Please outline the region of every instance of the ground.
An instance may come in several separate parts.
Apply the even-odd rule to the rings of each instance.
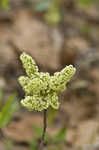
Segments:
[[[64,21],[59,25],[50,25],[45,21],[43,17],[44,13],[34,12],[34,5],[26,7],[21,0],[16,3],[13,2],[13,9],[8,11],[10,12],[0,11],[0,88],[2,88],[4,92],[4,100],[11,92],[18,91],[18,100],[20,101],[24,94],[21,88],[18,83],[17,78],[22,74],[24,74],[19,57],[20,53],[24,51],[31,55],[34,58],[40,69],[40,71],[47,71],[52,74],[56,71],[61,70],[65,65],[72,64],[76,67],[77,71],[66,91],[60,95],[60,101],[61,103],[59,111],[56,111],[53,123],[48,125],[48,133],[53,137],[61,128],[65,126],[67,130],[65,138],[65,142],[63,145],[62,150],[81,150],[79,149],[88,150],[99,150],[99,49],[99,8],[93,5],[88,8],[82,7],[76,4],[71,5],[67,2],[65,6],[64,17]],[[4,137],[1,136],[0,145],[0,149],[5,150],[5,139],[9,139],[14,143],[11,150],[25,150],[30,148],[28,143],[36,136],[32,128],[32,125],[37,125],[42,124],[42,113],[33,112],[29,112],[22,108],[21,107],[19,111],[15,113],[10,123],[5,127],[2,130]],[[45,150],[55,150],[57,143],[55,144],[49,144],[45,146]]]

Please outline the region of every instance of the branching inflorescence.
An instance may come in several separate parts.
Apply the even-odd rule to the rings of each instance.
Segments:
[[[20,57],[21,60],[24,68],[26,71],[27,76],[22,76],[19,78],[19,82],[24,90],[25,92],[25,98],[22,100],[21,101],[22,105],[26,107],[27,109],[33,111],[31,110],[41,111],[46,109],[50,106],[55,109],[58,109],[60,104],[58,98],[58,94],[66,89],[66,85],[70,80],[75,73],[76,69],[71,65],[65,67],[61,72],[57,72],[52,76],[51,77],[49,73],[38,72],[38,68],[35,63],[31,56],[27,55],[26,53],[22,53]]]

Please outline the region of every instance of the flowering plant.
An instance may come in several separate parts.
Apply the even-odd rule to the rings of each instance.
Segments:
[[[38,68],[35,63],[31,56],[30,56],[25,53],[23,53],[20,57],[21,60],[24,67],[26,71],[27,76],[22,76],[19,78],[19,82],[23,88],[26,94],[24,99],[22,100],[21,101],[22,105],[26,107],[27,109],[32,110],[41,111],[48,108],[50,106],[55,109],[58,109],[59,107],[58,94],[63,91],[64,91],[66,87],[65,85],[69,82],[71,78],[74,74],[76,69],[71,65],[65,67],[61,72],[57,72],[52,76],[51,77],[49,73],[38,72]]]
[[[33,110],[40,111],[44,110],[44,125],[42,137],[41,139],[40,150],[43,150],[44,145],[44,141],[47,125],[47,110],[49,106],[50,106],[55,109],[58,109],[60,104],[58,98],[58,94],[66,89],[66,85],[70,80],[75,73],[76,69],[71,65],[65,67],[61,72],[57,72],[52,76],[48,73],[39,72],[39,70],[37,66],[31,56],[27,55],[26,53],[22,53],[20,57],[21,60],[24,68],[26,71],[27,76],[22,76],[19,78],[19,82],[23,88],[25,92],[25,98],[21,100],[22,105],[27,108],[27,109],[32,111]]]

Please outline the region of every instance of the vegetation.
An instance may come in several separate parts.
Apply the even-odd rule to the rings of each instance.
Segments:
[[[9,8],[9,0],[0,0],[0,4],[1,8],[5,9],[6,10],[10,9]]]
[[[64,127],[61,129],[60,130],[57,134],[52,137],[50,137],[50,136],[47,132],[45,138],[45,143],[47,144],[51,144],[55,145],[56,144],[55,148],[54,149],[54,150],[59,148],[60,150],[62,148],[65,142],[66,134],[66,130],[67,132],[66,127]],[[30,143],[30,149],[33,150],[39,150],[39,148],[37,140],[38,139],[42,136],[42,132],[43,132],[42,128],[38,125],[33,125],[33,133],[34,131],[36,133],[36,137],[38,138],[34,139],[34,136]],[[47,150],[52,150],[50,148]]]
[[[25,92],[25,97],[22,101],[21,99],[21,104],[27,108],[27,109],[32,111],[33,110],[40,111],[44,110],[44,126],[43,133],[41,141],[40,149],[43,149],[44,143],[45,135],[47,124],[46,125],[47,117],[47,110],[49,106],[50,106],[55,109],[58,109],[59,107],[58,94],[66,89],[66,86],[65,86],[70,80],[75,73],[76,69],[71,65],[67,66],[60,72],[58,72],[54,73],[54,76],[50,76],[49,73],[38,72],[38,68],[35,63],[31,56],[30,56],[25,53],[23,53],[20,57],[21,60],[24,68],[26,71],[27,76],[22,76],[19,78],[19,82],[23,88]],[[56,141],[58,139],[57,135],[56,137]]]
[[[1,128],[7,125],[9,121],[10,121],[12,117],[14,112],[18,109],[18,103],[13,101],[15,100],[16,97],[16,94],[11,94],[5,102],[4,106],[2,103],[3,97],[2,93],[2,89],[0,89],[0,109],[1,107],[0,111],[1,109],[0,114],[0,128]]]
[[[98,91],[99,57],[98,51],[99,47],[98,42],[99,32],[99,15],[98,11],[99,7],[99,0],[27,0],[0,0],[0,31],[2,39],[0,42],[1,46],[0,55],[0,66],[1,70],[0,75],[0,87],[4,88],[5,91],[10,91],[13,87],[18,90],[21,98],[22,98],[21,103],[25,108],[32,112],[27,112],[22,109],[18,116],[13,117],[14,112],[18,109],[18,105],[15,92],[6,98],[4,101],[2,88],[0,91],[0,135],[1,139],[0,144],[4,146],[5,150],[17,149],[22,149],[26,148],[32,150],[61,150],[70,149],[83,150],[83,145],[87,142],[93,148],[93,144],[96,143],[99,136],[98,132],[98,117],[99,119],[98,102],[99,96]],[[62,70],[51,75],[47,72],[39,72],[39,69],[32,57],[23,52],[20,57],[23,66],[26,72],[26,76],[22,76],[22,69],[18,58],[20,54],[27,46],[28,48],[27,53],[31,53],[34,58],[36,58],[39,63],[41,69],[48,70],[52,73],[56,70],[58,70],[68,64],[75,64],[78,70],[77,75],[73,81],[72,85],[69,85],[69,88],[66,94],[64,93],[60,96],[63,101],[62,105],[58,95],[65,90],[68,83],[70,81],[76,70],[72,65],[67,66]],[[55,64],[51,62],[53,58],[42,61],[43,57],[42,51],[44,53],[45,57],[51,55],[55,56]],[[20,76],[18,80],[24,91],[24,94],[16,82],[17,76]],[[41,120],[41,112],[43,115],[43,125],[40,124]],[[22,135],[20,134],[21,126],[23,130],[23,125],[26,132],[22,131]],[[6,60],[5,54],[8,53],[9,57]],[[49,51],[51,45],[53,53]],[[29,49],[33,46],[34,47],[33,51]],[[15,60],[16,61],[12,64],[11,60]],[[4,96],[5,98],[7,93],[6,92]],[[47,126],[49,127],[47,132]],[[33,136],[31,133],[32,130]]]

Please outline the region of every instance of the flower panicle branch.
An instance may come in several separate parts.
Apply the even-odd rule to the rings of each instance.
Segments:
[[[25,98],[21,100],[21,104],[29,110],[33,110],[40,111],[47,109],[50,106],[55,109],[58,109],[60,104],[58,98],[58,94],[66,89],[66,85],[71,79],[74,74],[75,74],[76,70],[72,65],[66,66],[62,71],[54,73],[53,77],[52,75],[51,77],[49,73],[47,73],[39,72],[39,70],[35,62],[32,58],[32,57],[25,53],[22,53],[20,57],[21,60],[24,68],[26,72],[27,76],[23,76],[19,77],[19,82],[24,90],[25,92]]]

